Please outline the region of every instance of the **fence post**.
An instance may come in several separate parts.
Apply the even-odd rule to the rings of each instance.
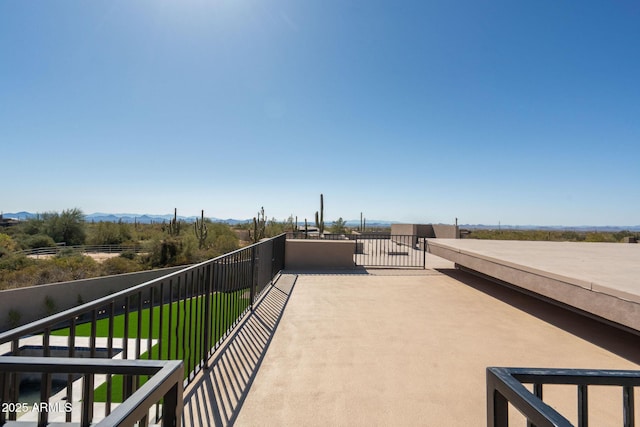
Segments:
[[[205,320],[204,323],[204,344],[202,350],[202,358],[204,361],[204,369],[208,369],[208,355],[211,348],[210,337],[211,315],[212,283],[211,285],[212,277],[211,270],[213,265],[209,263],[206,268],[205,283],[204,296],[205,300],[204,315]]]
[[[250,298],[250,309],[252,313],[254,310],[254,301],[256,289],[256,282],[255,284],[256,276],[255,272],[256,264],[256,244],[254,244],[251,249],[251,275]]]
[[[426,264],[427,242],[426,237],[423,237],[423,269],[426,269]]]

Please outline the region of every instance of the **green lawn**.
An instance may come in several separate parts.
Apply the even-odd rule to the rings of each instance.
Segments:
[[[151,330],[151,338],[161,341],[162,346],[155,344],[151,349],[151,358],[147,352],[140,354],[140,359],[168,360],[173,359],[182,359],[185,364],[185,378],[188,374],[187,367],[191,356],[192,366],[199,363],[202,350],[201,336],[203,333],[204,305],[206,297],[197,297],[162,306],[162,336],[160,336],[160,307],[142,309],[140,319],[136,308],[129,313],[129,338],[138,338],[138,321],[141,328],[140,338],[146,343]],[[210,345],[214,345],[240,315],[249,305],[248,290],[244,289],[230,293],[217,293],[209,296],[212,310],[212,324],[210,328]],[[125,324],[125,314],[114,316],[113,323],[114,338],[124,338]],[[114,375],[112,402],[122,402],[122,377]],[[109,337],[109,319],[99,319],[96,324],[97,337]],[[76,336],[90,336],[91,322],[77,325],[75,329]],[[106,383],[95,390],[95,401],[106,401]],[[52,331],[52,335],[68,336],[70,332],[69,328]],[[128,349],[129,358],[137,350],[133,342]],[[153,313],[153,323],[150,329],[151,313]],[[171,324],[168,322],[171,312]]]

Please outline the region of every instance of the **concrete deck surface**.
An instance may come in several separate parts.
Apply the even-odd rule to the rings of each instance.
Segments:
[[[485,371],[487,366],[630,369],[639,369],[640,359],[639,338],[461,271],[447,268],[403,271],[370,270],[347,274],[317,274],[283,275],[217,358],[212,367],[185,395],[192,398],[185,408],[185,425],[292,426],[308,425],[325,426],[415,425],[430,426],[486,426],[486,394]],[[591,426],[622,425],[622,390],[601,387],[590,390]],[[576,392],[574,387],[550,386],[545,389],[545,400],[576,423]],[[517,414],[512,414],[514,421],[522,421]]]

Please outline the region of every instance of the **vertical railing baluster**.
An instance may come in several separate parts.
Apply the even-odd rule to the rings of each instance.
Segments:
[[[11,376],[11,385],[9,393],[6,394],[10,396],[10,402],[19,402],[19,392],[18,373],[13,373]],[[11,341],[11,352],[12,356],[19,356],[19,337]],[[9,420],[13,421],[17,420],[17,414],[14,410],[13,412],[9,412],[8,416]]]
[[[114,327],[115,305],[115,301],[113,300],[109,303],[108,314],[108,326],[107,349],[107,355],[109,359],[113,358],[113,343]],[[105,416],[109,415],[111,411],[112,401],[113,388],[112,375],[107,373],[106,380],[106,389]]]
[[[588,387],[585,383],[578,386],[578,427],[588,427]]]
[[[67,343],[68,351],[68,357],[72,358],[75,357],[75,352],[76,344],[75,346],[76,328],[76,317],[72,317],[70,323],[69,330],[69,334]],[[73,376],[70,372],[67,376],[66,396],[67,402],[73,403]],[[65,422],[70,423],[72,418],[72,412],[68,410],[65,414]]]
[[[81,415],[81,427],[89,427],[93,419],[94,390],[94,378],[93,374],[84,374],[83,377],[82,404]]]
[[[257,279],[256,277],[256,247],[255,245],[251,247],[251,271],[250,294],[250,309],[253,313],[254,310],[255,290],[255,284]]]
[[[158,360],[163,360],[163,346],[162,346],[164,339],[163,337],[164,329],[164,280],[160,282],[159,297],[159,316],[158,341],[157,345],[158,347]],[[159,421],[160,411],[160,402],[156,402],[155,407],[155,419]]]
[[[183,301],[184,313],[182,333],[182,338],[183,360],[184,360],[188,376],[191,371],[190,360],[189,335],[189,331],[188,327],[191,315],[191,302],[189,298],[190,285],[193,281],[193,272],[191,272],[191,283],[190,283],[189,278],[189,272],[184,273],[184,279],[185,297]]]
[[[167,342],[167,360],[171,359],[172,337],[173,317],[174,303],[173,298],[174,292],[173,285],[173,281],[171,278],[169,281],[169,308],[168,319]]]
[[[633,386],[623,386],[623,423],[624,427],[632,427],[635,425],[635,421],[634,390]]]
[[[40,398],[40,403],[48,403],[51,395],[51,388],[52,384],[51,377],[52,377],[51,373],[41,373]],[[45,327],[42,338],[43,340],[43,357],[50,357],[50,327]],[[38,427],[45,427],[48,423],[48,411],[38,411]]]
[[[90,342],[90,357],[95,359],[96,355],[97,330],[97,309],[94,308],[91,312],[91,319]]]
[[[192,337],[191,352],[191,356],[193,360],[193,365],[194,375],[199,367],[198,355],[200,354],[198,350],[201,343],[199,339],[199,331],[202,326],[199,321],[200,305],[200,286],[201,268],[198,268],[195,273],[196,279],[194,283],[194,295],[192,298],[192,302],[194,313],[192,316],[192,323],[191,327],[192,331],[190,334]]]
[[[164,326],[164,281],[162,281],[160,285],[159,315],[158,344],[158,360],[163,360],[163,354],[162,352],[163,348],[163,344],[164,338],[163,340]]]
[[[220,301],[222,293],[221,292],[221,287],[222,283],[221,278],[221,272],[220,261],[216,261],[214,264],[214,290],[215,288],[214,313],[215,322],[214,329],[215,333],[214,337],[216,348],[217,349],[220,344],[219,339],[221,326],[220,325],[220,307],[221,301]]]
[[[128,359],[129,335],[130,318],[129,314],[130,308],[130,297],[128,294],[125,298],[124,309],[124,323],[123,340],[122,347],[123,359]]]
[[[541,400],[543,399],[543,384],[541,383],[534,383],[533,386],[533,394]],[[534,423],[529,420],[527,420],[527,427],[537,427]]]
[[[186,308],[185,305],[186,297],[183,297],[183,287],[181,281],[182,276],[178,276],[178,284],[177,282],[178,290],[178,302],[177,319],[175,331],[176,348],[175,351],[176,355],[173,359],[178,359],[184,357],[184,340],[180,341],[180,334],[179,330],[181,321],[181,318],[185,315],[184,312]],[[182,357],[178,357],[178,349],[180,346],[182,349]],[[182,306],[182,309],[179,307]]]
[[[128,359],[129,335],[130,319],[130,297],[128,294],[125,298],[124,309],[124,325],[122,350],[123,358],[124,360]],[[122,388],[123,402],[126,397],[126,386],[124,380],[122,384]]]
[[[141,334],[142,336],[142,318],[143,294],[141,290],[137,294],[137,312],[136,335],[136,345],[135,358],[140,360],[142,340]]]
[[[10,401],[8,397],[9,391],[10,374],[0,371],[0,402],[4,403]],[[0,408],[0,427],[6,423],[6,414],[4,408]]]
[[[155,298],[153,285],[149,290],[149,303],[148,310],[149,314],[148,316],[149,320],[148,325],[147,348],[148,360],[153,359],[152,354],[152,342],[154,322],[154,296]]]
[[[203,368],[208,370],[208,362],[211,346],[210,333],[211,311],[211,263],[208,263],[206,267],[206,272],[204,286],[204,308],[203,335],[204,339],[203,346]]]

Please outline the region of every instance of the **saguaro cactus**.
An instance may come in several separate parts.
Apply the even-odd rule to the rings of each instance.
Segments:
[[[180,221],[177,220],[177,208],[174,208],[174,217],[173,219],[169,221],[168,226],[165,228],[164,224],[163,226],[163,230],[165,230],[166,229],[171,236],[176,236],[179,234],[180,230]]]
[[[255,244],[256,243],[265,237],[266,229],[266,217],[264,211],[264,207],[261,207],[261,211],[258,212],[258,216],[253,218],[254,226],[253,240]]]
[[[320,212],[316,211],[315,216],[316,225],[321,236],[324,232],[325,225],[324,224],[324,209],[323,198],[323,194],[321,194],[320,197]]]
[[[201,212],[201,219],[199,220],[196,218],[194,225],[195,234],[199,242],[199,247],[201,250],[204,246],[206,239],[208,235],[208,229],[205,223],[204,218],[204,209]]]

